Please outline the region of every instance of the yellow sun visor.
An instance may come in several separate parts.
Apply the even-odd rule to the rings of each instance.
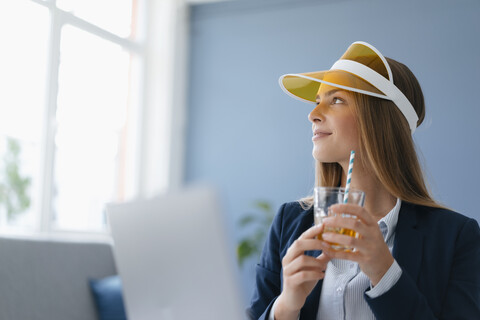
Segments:
[[[418,117],[412,105],[402,92],[394,85],[392,73],[387,61],[379,51],[368,43],[362,42],[356,42],[351,45],[340,59],[329,70],[295,74],[285,74],[280,77],[279,82],[282,89],[289,95],[299,100],[309,103],[315,104],[318,90],[321,83],[327,84],[331,86],[393,101],[403,114],[408,121],[412,134],[416,128]]]

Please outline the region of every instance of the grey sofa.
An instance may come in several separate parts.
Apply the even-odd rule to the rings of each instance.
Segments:
[[[97,316],[94,301],[91,294],[88,280],[92,278],[97,279],[116,274],[116,270],[112,250],[112,244],[107,241],[90,242],[61,240],[24,238],[0,236],[0,320],[7,320],[96,320]]]

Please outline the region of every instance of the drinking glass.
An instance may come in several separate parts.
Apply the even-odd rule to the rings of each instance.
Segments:
[[[330,209],[331,205],[344,203],[345,195],[345,188],[335,187],[316,187],[314,190],[314,222],[316,226],[322,223],[324,218],[334,215]],[[364,205],[365,194],[362,190],[350,189],[348,193],[348,202],[362,206]],[[337,228],[325,228],[323,232],[333,232],[358,238],[358,233],[353,230],[339,227]],[[354,248],[348,246],[344,246],[336,243],[330,243],[332,248],[339,251],[346,251],[350,252],[354,250]],[[347,218],[356,218],[356,216],[344,213],[340,216]],[[318,234],[318,239],[323,240],[322,234]]]

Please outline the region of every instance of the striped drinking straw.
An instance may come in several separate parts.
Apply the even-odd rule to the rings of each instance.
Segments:
[[[347,178],[345,190],[344,203],[347,203],[348,201],[349,192],[350,188],[352,172],[353,170],[353,166],[355,155],[355,153],[353,149],[350,154],[350,158],[349,163]]]

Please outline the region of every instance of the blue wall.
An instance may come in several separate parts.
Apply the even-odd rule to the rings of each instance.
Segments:
[[[319,1],[297,0],[246,0],[193,6],[191,14],[190,75],[188,103],[188,133],[186,163],[186,183],[199,182],[213,183],[221,189],[228,215],[227,219],[233,240],[239,239],[244,232],[235,226],[241,215],[251,211],[254,199],[267,199],[277,208],[281,203],[294,200],[309,193],[312,187],[314,171],[311,153],[311,128],[307,116],[311,107],[284,95],[278,85],[278,77],[283,73],[314,71],[329,68],[343,53],[350,43],[359,40],[370,42],[384,54],[408,65],[418,78],[423,88],[427,105],[427,119],[414,135],[435,197],[448,206],[480,221],[480,212],[476,205],[480,188],[478,162],[480,158],[480,105],[479,101],[480,71],[480,2],[476,0],[402,0],[327,0]],[[250,261],[241,272],[245,285],[245,296],[249,296],[253,285],[254,261]]]

